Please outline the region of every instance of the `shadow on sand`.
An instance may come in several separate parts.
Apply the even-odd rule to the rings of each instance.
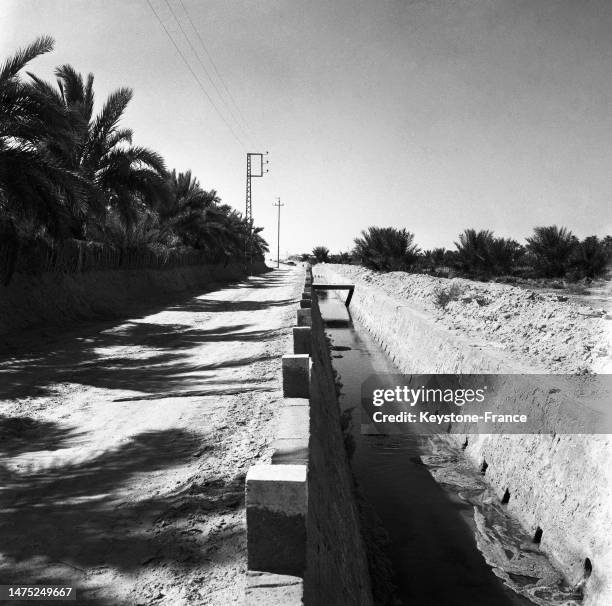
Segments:
[[[152,561],[176,563],[183,570],[197,569],[205,572],[208,561],[201,546],[192,534],[181,532],[175,524],[169,525],[163,521],[208,515],[217,510],[236,508],[242,501],[245,477],[241,474],[228,483],[216,480],[202,482],[197,488],[197,498],[178,492],[123,503],[126,493],[123,488],[135,475],[162,470],[183,463],[207,447],[202,436],[194,432],[172,429],[163,431],[147,431],[134,436],[129,442],[83,462],[67,464],[32,473],[16,473],[0,466],[3,488],[0,503],[1,520],[0,533],[0,584],[21,582],[63,584],[70,581],[78,585],[84,574],[82,569],[136,571]],[[74,435],[71,430],[21,417],[21,431],[12,425],[13,442],[8,448],[12,454],[28,451],[58,448]],[[118,604],[116,599],[109,601],[86,590],[76,602],[90,604]],[[156,533],[145,533],[143,529],[157,523]],[[43,440],[30,440],[34,436],[48,436]],[[8,433],[6,419],[0,427]],[[8,446],[2,443],[5,455]]]
[[[241,505],[244,492],[244,476],[240,473],[228,481],[198,476],[198,485],[167,492],[135,495],[129,486],[144,473],[156,477],[159,472],[187,463],[215,446],[206,435],[177,428],[142,432],[116,447],[95,453],[85,460],[53,461],[54,452],[80,442],[82,436],[75,427],[25,416],[0,417],[0,585],[17,582],[61,584],[71,581],[78,585],[101,574],[103,588],[113,570],[133,574],[147,565],[175,565],[181,570],[205,574],[211,559],[203,547],[217,531],[228,541],[244,531],[231,529],[202,533],[198,525],[209,516]],[[232,324],[230,318],[213,328],[206,315],[221,312],[262,312],[294,304],[293,300],[232,301],[234,288],[268,288],[286,283],[286,277],[276,273],[249,279],[246,283],[225,285],[216,293],[221,299],[184,294],[140,308],[140,317],[130,315],[130,321],[105,320],[52,331],[35,331],[14,350],[0,355],[0,401],[51,395],[58,384],[68,383],[101,388],[137,391],[135,398],[117,394],[117,400],[136,400],[186,396],[219,395],[243,392],[246,382],[253,390],[268,391],[264,381],[241,377],[241,368],[272,357],[241,355],[205,360],[189,351],[209,343],[243,343],[264,341],[278,335],[278,330],[260,330],[255,323]],[[162,310],[202,314],[202,324],[180,324],[180,320],[162,324],[148,321],[147,316]],[[116,598],[104,598],[101,592],[84,590],[75,603],[123,606]],[[29,468],[14,457],[47,462],[51,465]],[[237,555],[215,554],[215,564]],[[219,369],[236,370],[220,380]],[[131,606],[141,602],[126,601]]]
[[[138,318],[122,323],[115,320],[82,325],[69,332],[59,331],[46,343],[33,345],[16,353],[0,353],[0,400],[52,395],[55,384],[70,383],[101,388],[136,390],[145,394],[174,393],[192,391],[194,395],[209,395],[235,393],[242,381],[236,381],[236,385],[216,386],[212,378],[220,368],[239,368],[267,358],[260,356],[256,360],[251,357],[236,358],[208,363],[195,363],[187,351],[208,343],[231,342],[254,342],[265,341],[279,335],[280,329],[257,330],[254,324],[229,324],[210,328],[194,328],[193,324],[147,322],[146,318],[157,311],[158,307],[149,309]],[[295,303],[292,299],[256,301],[234,301],[230,298],[216,299],[191,296],[164,309],[174,312],[198,313],[255,312],[286,307]],[[251,279],[245,283],[225,285],[221,293],[246,286],[267,288],[274,284],[286,282],[283,276],[267,275]]]

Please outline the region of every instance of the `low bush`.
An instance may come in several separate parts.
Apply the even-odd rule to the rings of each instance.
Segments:
[[[463,293],[462,287],[458,284],[453,282],[448,287],[439,289],[435,292],[434,299],[434,304],[441,309],[445,309],[450,302],[459,300]]]

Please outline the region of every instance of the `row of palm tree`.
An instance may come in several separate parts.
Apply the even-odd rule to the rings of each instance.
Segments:
[[[601,238],[590,236],[580,240],[567,228],[554,226],[535,227],[533,234],[526,238],[525,246],[510,238],[497,237],[491,230],[466,229],[460,234],[453,250],[442,248],[421,251],[415,242],[414,235],[406,230],[392,227],[371,227],[354,240],[355,246],[350,253],[343,252],[332,256],[326,247],[316,246],[310,258],[318,262],[357,263],[378,271],[412,271],[432,273],[446,273],[450,270],[457,274],[478,279],[489,279],[496,276],[521,276],[533,278],[566,278],[570,280],[605,276],[612,263],[612,235]]]
[[[508,275],[521,275],[537,278],[566,278],[572,280],[601,277],[605,275],[612,261],[612,236],[607,236],[601,239],[596,236],[589,236],[580,241],[568,228],[553,225],[535,227],[532,235],[525,239],[525,246],[510,238],[497,237],[492,231],[468,229],[463,232],[455,244],[456,251],[445,251],[446,264],[469,276],[486,279],[493,276]]]
[[[268,247],[257,229],[252,229],[238,212],[222,203],[214,190],[205,191],[191,172],[168,171],[164,160],[157,152],[134,144],[134,132],[122,125],[122,119],[133,95],[130,88],[120,88],[111,93],[96,112],[93,74],[83,76],[70,65],[61,65],[55,69],[56,82],[48,82],[26,70],[28,63],[53,49],[54,39],[44,35],[6,60],[0,69],[0,237],[21,244],[37,240],[52,244],[71,239],[88,242],[97,242],[117,247],[146,247],[158,250],[203,250],[213,262],[243,257],[249,247],[254,258],[262,258]]]

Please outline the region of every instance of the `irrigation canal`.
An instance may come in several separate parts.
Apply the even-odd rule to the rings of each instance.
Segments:
[[[395,604],[420,604],[424,606],[516,606],[537,605],[574,606],[582,603],[581,591],[569,587],[516,521],[507,514],[503,505],[465,458],[461,450],[438,438],[415,435],[362,435],[360,416],[361,384],[370,374],[398,372],[387,356],[364,328],[352,320],[343,303],[333,292],[319,294],[320,306],[332,344],[333,364],[342,384],[340,406],[348,422],[352,469],[361,494],[384,531],[383,552],[393,568],[393,582],[396,587]]]

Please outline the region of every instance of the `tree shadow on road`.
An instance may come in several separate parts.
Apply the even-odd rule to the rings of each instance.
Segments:
[[[13,456],[34,451],[54,451],[64,447],[65,443],[69,440],[78,437],[82,434],[75,429],[67,429],[54,422],[34,419],[28,416],[8,416],[0,415],[0,457]]]
[[[267,288],[277,285],[280,285],[286,282],[286,278],[279,274],[285,274],[289,272],[281,270],[275,270],[274,273],[266,274],[267,275],[253,277],[247,281],[239,284],[234,283],[227,285],[227,288],[252,288],[256,289]]]
[[[0,584],[19,583],[80,583],[85,569],[116,570],[120,572],[135,572],[154,560],[172,562],[183,570],[206,569],[208,561],[202,548],[202,539],[196,541],[193,534],[182,532],[166,522],[191,517],[205,517],[215,511],[236,507],[241,503],[244,478],[237,477],[227,491],[216,482],[203,480],[192,493],[149,494],[134,502],[127,502],[129,483],[142,474],[153,473],[187,462],[207,445],[198,433],[177,429],[149,431],[133,436],[129,442],[84,461],[44,469],[30,473],[13,473],[3,487],[1,502],[0,551]],[[70,440],[71,430],[57,427],[54,433],[58,442],[62,442],[61,432]],[[118,604],[94,599],[83,599],[79,603]]]
[[[22,358],[0,361],[0,400],[52,395],[57,384],[70,383],[109,389],[129,389],[147,394],[192,389],[204,383],[224,368],[237,368],[268,359],[270,355],[223,358],[201,363],[188,354],[189,350],[211,343],[232,342],[263,342],[282,334],[282,329],[257,330],[248,324],[220,326],[208,329],[178,324],[161,324],[149,322],[128,322],[102,331],[95,335],[89,334],[75,337]]]
[[[142,432],[125,443],[82,460],[60,464],[63,457],[71,456],[70,446],[83,443],[82,433],[66,425],[24,416],[0,420],[0,582],[42,582],[60,584],[72,579],[77,584],[110,570],[133,574],[155,562],[204,573],[211,562],[202,546],[209,539],[197,531],[199,521],[242,504],[245,477],[237,476],[228,482],[204,476],[186,492],[185,486],[169,492],[140,494],[135,502],[133,486],[143,476],[154,478],[173,467],[185,464],[200,453],[218,446],[218,435],[212,444],[198,433],[178,429]],[[175,397],[223,396],[248,391],[272,391],[277,388],[269,375],[250,377],[248,367],[276,357],[262,348],[247,349],[240,344],[264,342],[283,334],[284,329],[263,329],[256,322],[211,326],[206,315],[221,311],[233,311],[231,302],[206,298],[202,303],[201,290],[198,297],[175,296],[173,302],[147,308],[147,315],[125,322],[106,320],[48,333],[44,345],[35,333],[31,345],[19,355],[0,356],[0,400],[61,395],[57,385],[72,384],[109,390],[101,397],[105,400],[142,400]],[[236,302],[234,311],[259,312],[292,304],[287,298],[282,301]],[[78,599],[78,603],[120,606],[121,601],[92,593]],[[246,288],[267,288],[287,281],[271,276],[249,279]],[[149,314],[163,309],[174,312],[178,321],[160,323],[149,320]],[[180,312],[202,312],[197,323],[181,324]],[[215,357],[206,353],[207,344],[228,343],[229,348],[215,348]],[[243,557],[225,551],[214,559]],[[43,468],[27,465],[28,461],[52,463]],[[227,529],[229,540],[244,531]],[[244,283],[223,287],[229,290],[246,287]],[[191,533],[180,527],[183,522],[191,524]],[[149,604],[154,596],[143,598],[142,604]]]
[[[154,305],[140,303],[140,312],[127,321],[107,320],[79,324],[70,330],[54,327],[27,331],[12,349],[6,344],[0,354],[0,400],[5,399],[46,396],[54,392],[52,386],[62,381],[98,387],[122,387],[127,384],[146,393],[161,391],[165,384],[171,389],[176,389],[183,382],[188,386],[194,382],[191,373],[206,373],[205,365],[194,365],[186,362],[188,356],[182,353],[194,347],[216,342],[251,342],[264,341],[277,335],[282,331],[254,329],[254,324],[231,324],[209,328],[201,328],[179,322],[163,323],[147,320],[155,313],[165,310],[179,313],[201,313],[205,326],[206,313],[260,311],[288,306],[294,303],[292,299],[256,301],[238,301],[203,298],[202,289],[195,296],[184,293],[168,295]],[[216,294],[247,288],[267,288],[286,283],[286,277],[276,272],[250,278],[246,281],[221,285],[212,285],[203,292],[210,293],[214,288]],[[240,360],[212,361],[209,370],[242,365]],[[140,350],[150,349],[145,357]]]
[[[296,303],[296,299],[269,300],[259,301],[237,301],[218,299],[210,299],[199,297],[193,299],[188,303],[177,308],[172,308],[180,311],[201,312],[230,312],[253,311],[259,311],[269,309],[274,309],[280,307],[287,307]]]

